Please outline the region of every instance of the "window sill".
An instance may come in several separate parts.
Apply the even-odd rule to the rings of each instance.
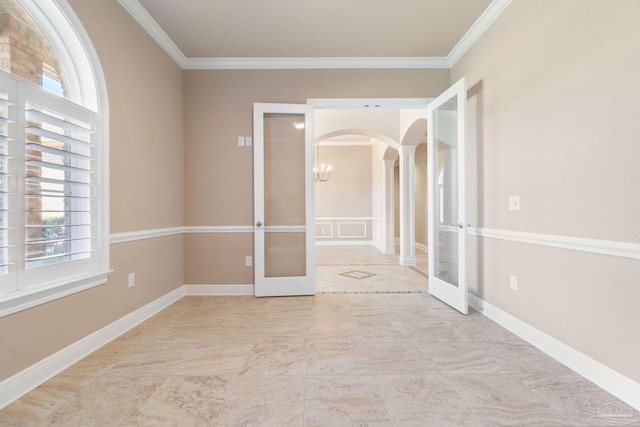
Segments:
[[[57,282],[44,284],[43,285],[9,293],[0,296],[0,317],[4,317],[57,299],[62,298],[87,289],[106,283],[111,270],[105,272],[86,274],[69,278],[62,283]]]

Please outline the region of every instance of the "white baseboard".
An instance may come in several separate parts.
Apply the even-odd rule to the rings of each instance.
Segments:
[[[396,254],[395,247],[388,247],[390,248],[385,247],[383,243],[381,242],[376,241],[372,241],[372,246],[378,250],[383,254],[395,255]]]
[[[184,289],[181,287],[173,291],[123,317],[107,326],[74,343],[14,375],[0,382],[0,410],[64,370],[100,348],[181,298],[184,294]]]
[[[640,411],[640,384],[552,337],[493,305],[469,293],[469,304],[487,317],[531,344],[605,390]]]
[[[254,296],[254,284],[226,285],[188,284],[190,285],[184,285],[184,296]]]

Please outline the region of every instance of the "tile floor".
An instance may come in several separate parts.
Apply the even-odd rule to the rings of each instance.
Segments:
[[[640,425],[638,413],[478,313],[462,316],[426,294],[426,256],[418,254],[418,268],[398,267],[396,257],[377,254],[370,248],[318,248],[318,294],[314,297],[265,298],[241,297],[185,297],[0,411],[0,425],[19,426],[500,426],[566,426],[613,425],[615,421]],[[632,411],[627,418],[611,417],[602,409],[613,403]]]

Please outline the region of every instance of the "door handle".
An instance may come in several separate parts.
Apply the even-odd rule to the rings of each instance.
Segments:
[[[463,223],[460,223],[456,224],[450,224],[450,226],[460,228],[458,229],[463,229],[464,227]]]
[[[261,223],[263,222],[258,221],[256,224],[257,227],[259,228],[266,224]]]

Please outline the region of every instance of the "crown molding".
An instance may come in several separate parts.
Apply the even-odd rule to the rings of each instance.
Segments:
[[[180,67],[184,69],[187,63],[187,58],[172,40],[139,2],[138,0],[117,0],[125,9],[147,32],[166,52]]]
[[[452,50],[447,57],[449,68],[453,67],[456,63],[475,43],[480,37],[492,24],[497,18],[506,8],[510,4],[512,0],[493,0],[487,8],[469,29]]]
[[[228,70],[237,69],[450,69],[470,48],[513,0],[494,0],[451,51],[447,57],[299,57],[263,58],[188,58],[184,54],[145,9],[137,0],[117,0],[125,9],[151,36],[181,68],[197,70],[208,69]]]
[[[390,69],[394,68],[409,69],[449,69],[448,59],[444,57],[282,57],[280,58],[187,58],[184,69]]]

